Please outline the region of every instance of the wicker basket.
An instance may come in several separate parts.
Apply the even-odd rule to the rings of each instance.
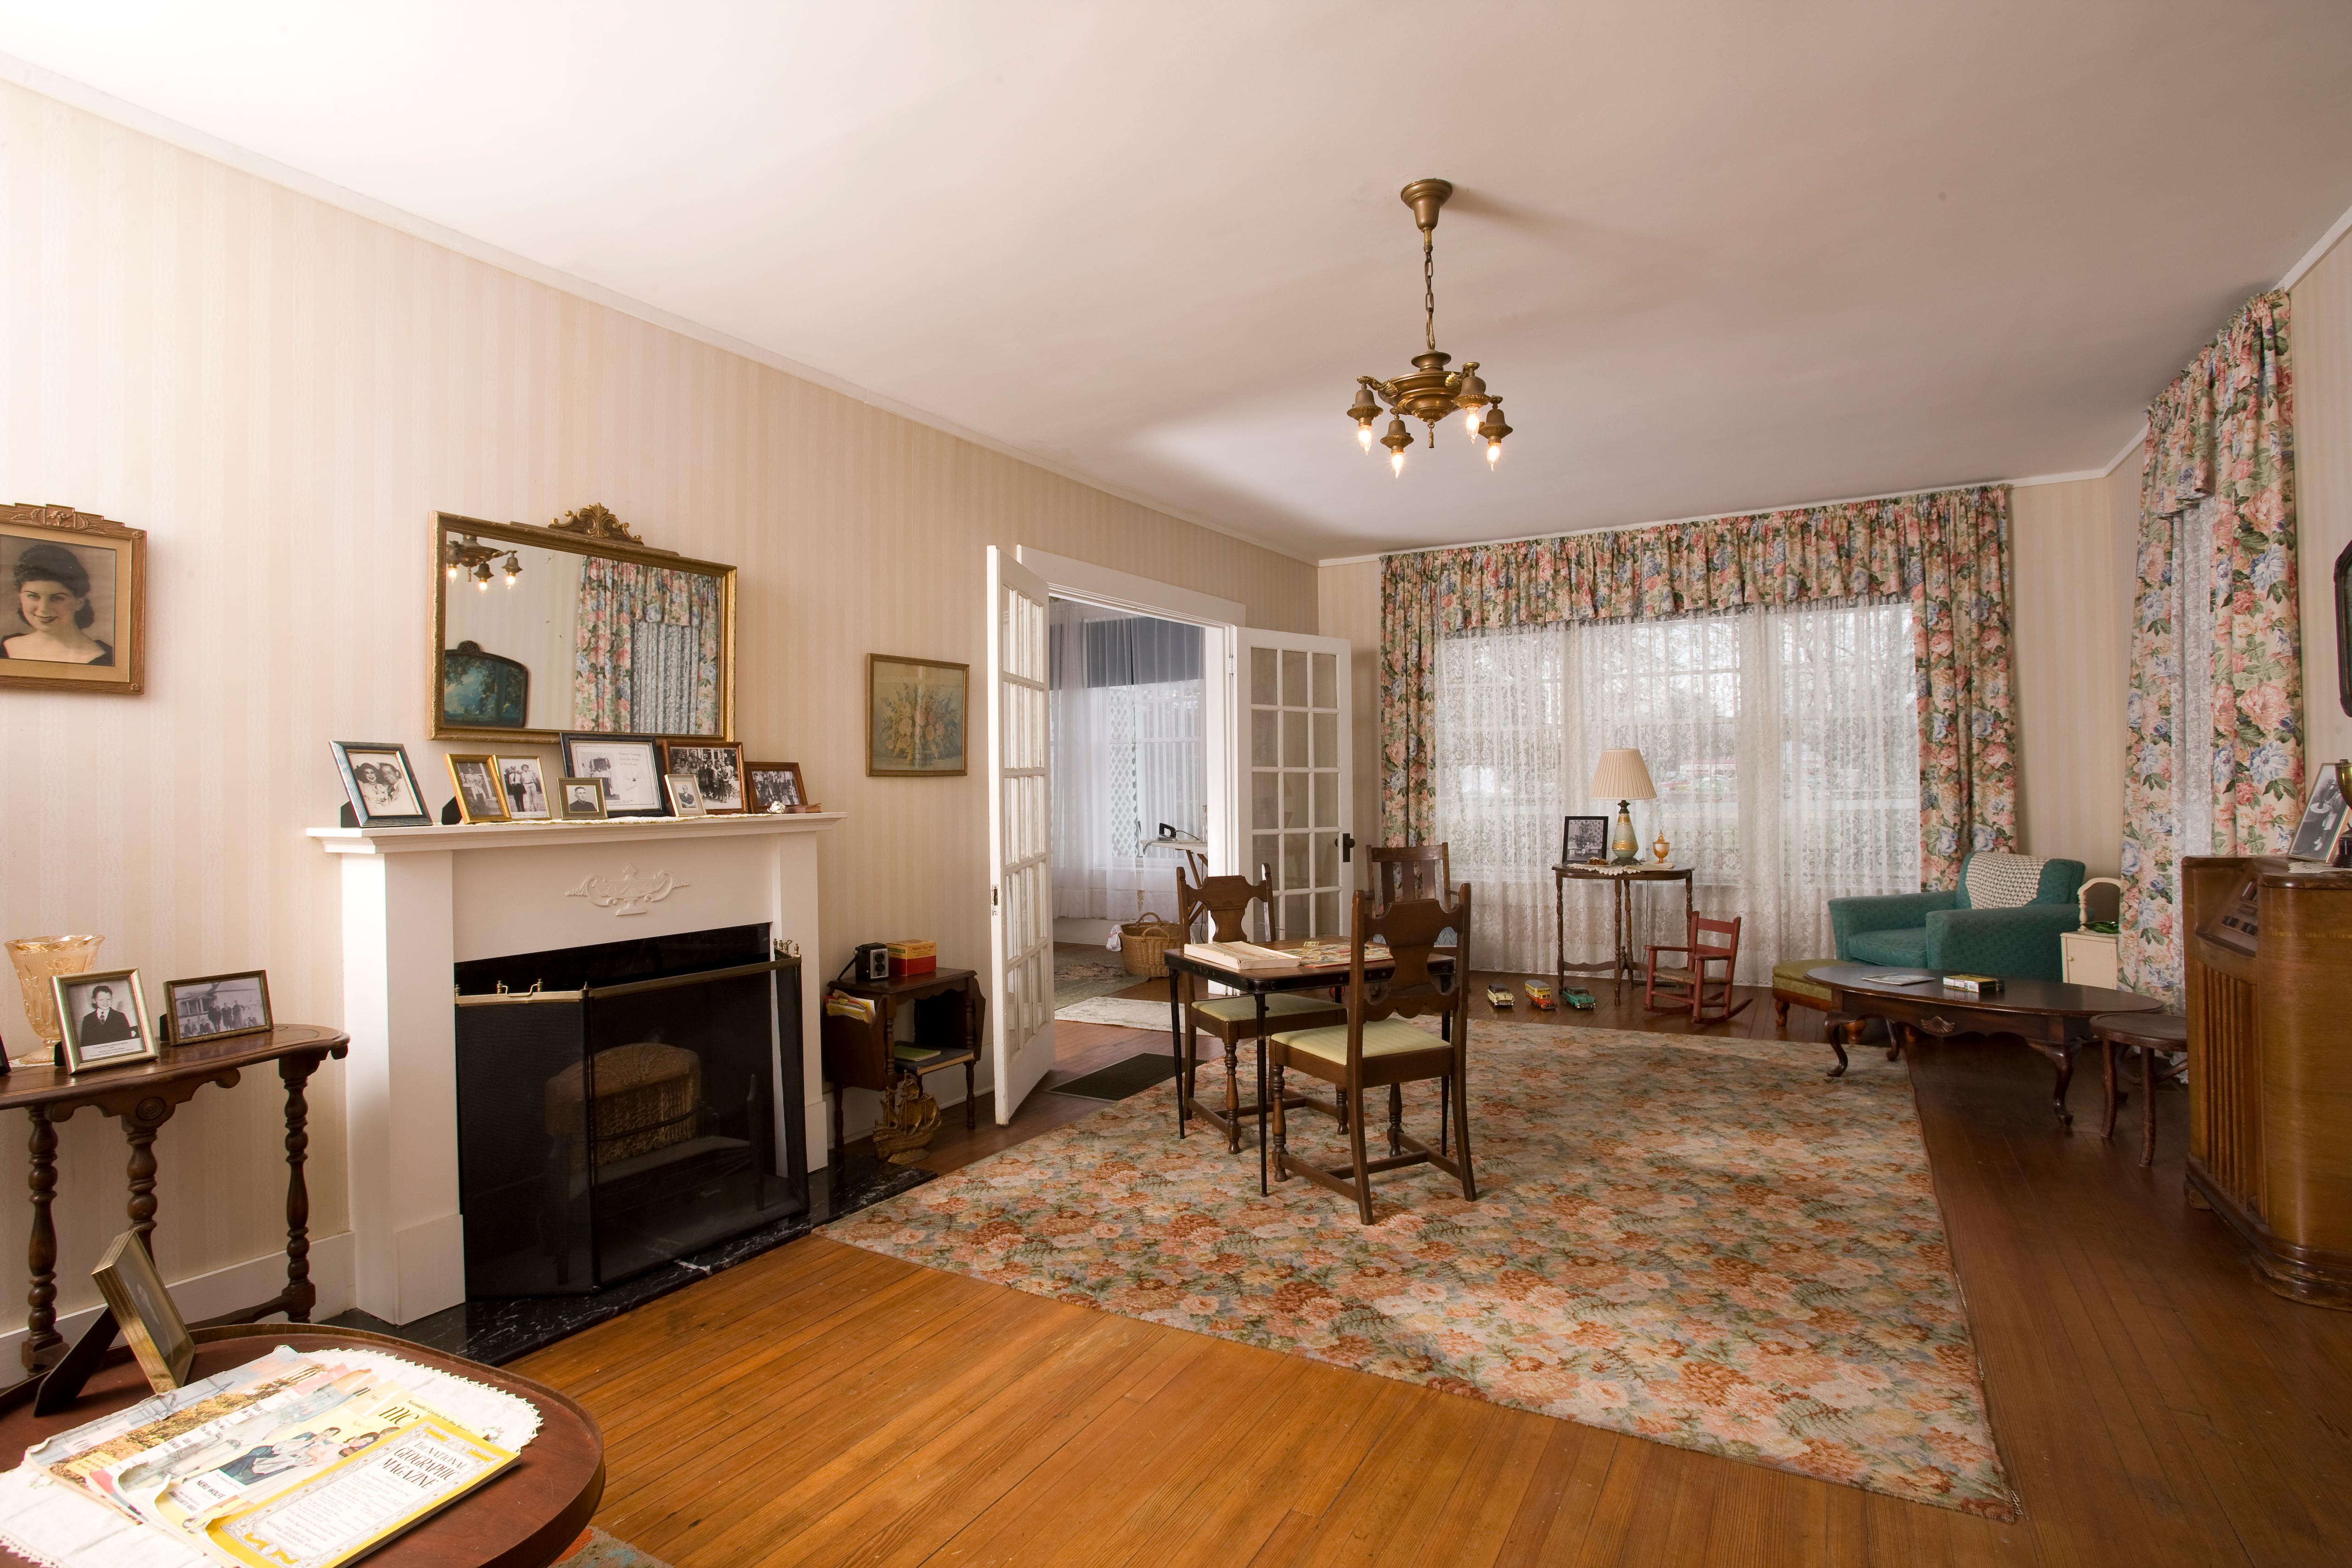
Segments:
[[[1185,930],[1175,922],[1163,920],[1152,911],[1145,911],[1135,921],[1119,925],[1121,957],[1129,973],[1146,979],[1164,978],[1168,972],[1164,954],[1171,944],[1181,945],[1186,940]]]

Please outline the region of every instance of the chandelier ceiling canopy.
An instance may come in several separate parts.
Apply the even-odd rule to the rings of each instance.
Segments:
[[[1406,185],[1399,195],[1413,214],[1423,238],[1425,352],[1412,357],[1413,372],[1390,380],[1360,375],[1356,401],[1347,412],[1357,422],[1360,445],[1368,452],[1373,441],[1373,424],[1384,408],[1391,416],[1387,430],[1378,440],[1390,450],[1391,471],[1401,477],[1405,453],[1414,443],[1405,420],[1423,420],[1433,448],[1437,423],[1458,411],[1464,415],[1464,426],[1473,438],[1485,440],[1490,468],[1499,458],[1503,440],[1513,429],[1504,421],[1501,395],[1491,393],[1478,374],[1479,362],[1467,361],[1458,372],[1445,369],[1453,355],[1437,349],[1434,332],[1433,236],[1443,205],[1454,192],[1450,181],[1425,177]]]

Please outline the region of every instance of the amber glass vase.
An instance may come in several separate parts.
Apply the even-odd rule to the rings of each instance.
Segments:
[[[19,981],[26,1018],[37,1038],[53,1048],[62,1043],[62,1030],[50,982],[54,976],[88,972],[104,938],[100,936],[59,936],[9,940],[5,943]]]

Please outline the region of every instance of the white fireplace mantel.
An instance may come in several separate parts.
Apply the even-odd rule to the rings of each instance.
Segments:
[[[344,1026],[352,1042],[344,1074],[357,1305],[394,1323],[407,1322],[465,1300],[456,1110],[454,964],[473,960],[761,922],[814,963],[819,947],[816,836],[845,819],[841,812],[379,828],[313,828],[309,833],[341,864]],[[801,986],[804,1142],[813,1169],[827,1158],[820,1046],[820,984],[805,971]]]

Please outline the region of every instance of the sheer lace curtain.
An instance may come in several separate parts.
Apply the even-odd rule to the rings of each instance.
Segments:
[[[1176,911],[1175,856],[1145,849],[1162,822],[1193,837],[1205,829],[1206,776],[1201,628],[1055,601],[1049,632],[1055,912],[1056,919],[1133,920],[1142,907],[1171,918]]]
[[[1552,965],[1552,883],[1563,816],[1613,814],[1615,804],[1583,797],[1601,750],[1627,745],[1640,749],[1661,797],[1633,808],[1643,844],[1664,830],[1675,862],[1694,865],[1696,907],[1713,917],[1743,919],[1739,980],[1761,984],[1778,960],[1832,953],[1825,902],[1832,897],[1916,890],[1920,868],[1917,726],[1909,605],[1897,601],[1548,626],[1446,638],[1438,652],[1437,820],[1458,879],[1475,884],[1480,912],[1475,938],[1479,965],[1541,973]],[[1581,884],[1570,887],[1566,920],[1570,963],[1605,962],[1611,939],[1609,889]],[[1682,905],[1676,889],[1645,887],[1635,891],[1640,942],[1680,941]]]
[[[2173,723],[2173,888],[2186,889],[2178,867],[2180,858],[2215,854],[2216,802],[2230,794],[2233,760],[2228,750],[2216,751],[2211,721],[2216,632],[2212,588],[2216,502],[2209,496],[2178,513],[2174,557],[2179,609],[2179,689],[2176,697]]]

